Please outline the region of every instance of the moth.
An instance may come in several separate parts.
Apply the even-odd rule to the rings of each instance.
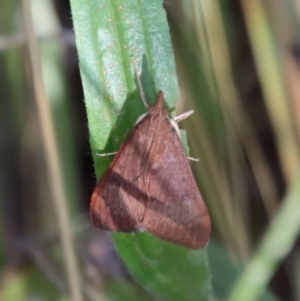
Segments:
[[[160,239],[192,249],[198,249],[204,247],[208,242],[211,230],[211,224],[207,209],[199,191],[191,170],[189,162],[177,131],[177,124],[168,117],[168,111],[164,106],[164,95],[161,90],[157,95],[156,104],[148,106],[148,111],[136,124],[115,156],[108,169],[98,183],[92,195],[90,207],[91,218],[96,227],[104,230],[126,232],[133,232],[146,231]]]

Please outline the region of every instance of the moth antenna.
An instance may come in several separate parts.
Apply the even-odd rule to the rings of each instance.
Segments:
[[[193,110],[189,110],[191,111],[188,111],[173,118],[174,121],[178,123],[179,122],[187,118],[195,112]]]
[[[139,87],[140,95],[144,105],[145,105],[146,109],[148,109],[148,104],[146,100],[145,94],[141,83],[140,76],[140,75],[137,70],[133,59],[132,57],[132,62],[134,71],[137,81]]]

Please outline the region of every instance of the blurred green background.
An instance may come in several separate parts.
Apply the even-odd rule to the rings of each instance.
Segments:
[[[300,255],[299,248],[300,212],[300,183],[299,162],[300,140],[300,3],[295,0],[280,1],[276,0],[167,0],[75,0],[69,1],[43,0],[2,0],[0,4],[0,176],[0,300],[199,300],[249,301],[254,300],[300,300]],[[194,109],[195,113],[179,125],[186,130],[191,156],[201,160],[191,165],[212,219],[212,237],[206,250],[193,251],[160,241],[147,234],[111,234],[95,229],[89,219],[89,199],[98,179],[103,173],[112,158],[97,158],[96,153],[116,151],[132,127],[137,116],[144,111],[135,82],[131,61],[132,57],[137,60],[138,69],[143,71],[142,79],[148,101],[152,102],[158,89],[164,89],[168,106],[172,114]]]

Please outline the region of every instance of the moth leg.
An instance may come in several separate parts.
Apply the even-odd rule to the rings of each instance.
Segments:
[[[194,110],[189,110],[191,111],[188,111],[173,118],[173,120],[177,123],[187,118],[194,113]]]
[[[195,158],[187,156],[187,160],[188,158],[190,161],[194,161],[197,162],[201,160],[199,158]]]
[[[179,126],[178,128],[177,122],[181,121],[181,120],[185,119],[191,115],[195,111],[191,110],[189,111],[188,111],[182,114],[177,116],[173,119],[170,120],[170,121],[172,125],[175,129],[179,137],[180,137]],[[195,158],[187,156],[187,157],[189,160],[198,162],[200,160],[197,158]]]
[[[98,154],[95,155],[102,157],[108,156],[115,155],[118,153],[116,152],[110,152],[112,153]]]

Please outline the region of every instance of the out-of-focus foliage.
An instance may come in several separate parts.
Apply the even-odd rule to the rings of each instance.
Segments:
[[[299,168],[300,124],[300,48],[299,33],[300,7],[297,1],[227,0],[154,1],[140,0],[71,0],[71,7],[64,1],[28,1],[2,0],[0,7],[0,164],[0,300],[101,300],[229,300],[300,300],[300,259],[297,241],[300,228],[300,179]],[[96,182],[94,172],[99,177],[105,170],[112,158],[97,158],[97,152],[114,152],[124,140],[139,114],[145,111],[140,101],[132,66],[132,58],[142,72],[142,82],[147,98],[151,102],[160,88],[164,90],[170,113],[194,109],[195,113],[181,124],[186,131],[191,156],[201,160],[191,164],[212,219],[213,230],[210,246],[198,252],[164,243],[146,234],[115,234],[112,240],[109,234],[97,231],[90,224],[88,214],[89,197]],[[29,59],[35,39],[39,42],[43,75],[36,79],[36,66],[40,64],[38,54]],[[28,32],[28,3],[31,7],[35,31],[32,41]],[[44,89],[48,105],[40,106],[36,98]],[[64,198],[54,202],[60,190]],[[75,54],[74,25],[78,55]],[[45,128],[45,118],[51,122]],[[66,229],[71,229],[75,235],[70,235]],[[56,135],[51,141],[52,129]],[[84,88],[84,96],[81,89],[81,80]],[[52,185],[60,178],[58,185]]]

